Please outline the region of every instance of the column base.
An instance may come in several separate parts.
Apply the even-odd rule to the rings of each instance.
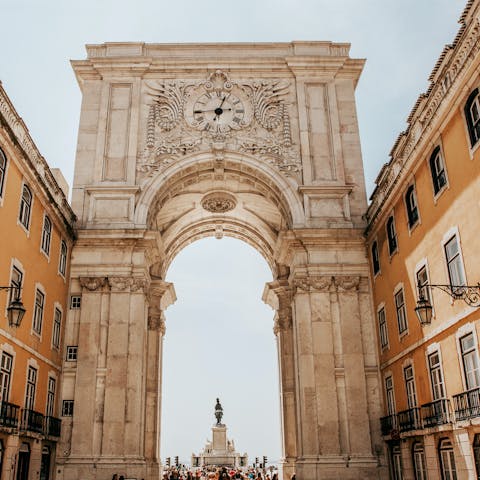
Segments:
[[[126,478],[134,478],[138,480],[161,480],[162,465],[158,462],[142,460],[137,458],[102,458],[100,459],[92,457],[69,457],[68,459],[57,464],[57,469],[56,480],[110,480],[114,474],[122,475]]]
[[[303,480],[315,480],[319,479],[326,480],[374,480],[388,480],[389,476],[388,468],[384,465],[379,465],[378,459],[373,456],[335,456],[322,456],[302,457],[297,459],[295,467],[296,478]]]

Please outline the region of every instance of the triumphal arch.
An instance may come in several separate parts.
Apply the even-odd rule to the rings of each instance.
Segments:
[[[72,201],[78,220],[78,237],[71,264],[71,293],[76,303],[69,312],[66,329],[67,358],[65,362],[62,398],[67,416],[63,417],[57,477],[67,480],[109,479],[115,471],[137,479],[158,480],[162,468],[159,456],[162,356],[166,309],[175,299],[174,287],[164,279],[173,257],[188,244],[205,236],[235,236],[255,247],[270,265],[274,280],[266,285],[263,298],[275,311],[272,323],[278,344],[283,448],[282,475],[287,479],[295,471],[299,480],[386,478],[379,428],[381,402],[370,281],[363,233],[366,198],[354,94],[364,61],[349,58],[349,45],[323,41],[261,44],[176,44],[111,43],[87,46],[87,59],[71,62],[83,95]]]

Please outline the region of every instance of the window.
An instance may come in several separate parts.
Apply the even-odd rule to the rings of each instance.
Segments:
[[[77,359],[77,354],[78,346],[67,346],[66,353],[66,361],[76,361]]]
[[[33,325],[32,327],[34,332],[40,335],[42,330],[43,315],[44,309],[44,301],[45,297],[43,293],[37,288],[35,295],[35,301],[33,321]]]
[[[457,480],[457,476],[454,455],[452,443],[449,439],[443,439],[440,441],[439,448],[440,464],[442,476],[442,480]]]
[[[12,372],[13,361],[13,357],[5,352],[2,352],[0,368],[0,389],[1,401],[8,402],[9,398],[11,378]]]
[[[29,365],[27,372],[27,384],[25,400],[25,409],[30,410],[34,410],[35,396],[37,376],[37,370],[33,367]]]
[[[402,468],[401,453],[401,449],[399,445],[392,445],[391,450],[392,466],[393,480],[402,480],[403,478]]]
[[[432,389],[433,401],[445,398],[445,393],[443,377],[442,369],[441,368],[439,352],[438,351],[433,353],[428,356],[429,370]]]
[[[469,333],[460,339],[460,347],[467,391],[480,386],[480,374],[479,363],[473,333]]]
[[[387,231],[387,237],[388,241],[389,253],[391,256],[397,249],[397,240],[394,219],[392,215],[388,220],[387,223],[386,227]]]
[[[10,289],[9,302],[10,304],[14,299],[21,298],[21,293],[23,278],[23,274],[17,267],[13,266],[12,270],[10,286],[15,288]]]
[[[427,480],[426,466],[426,462],[423,444],[419,442],[415,442],[412,448],[413,464],[414,468],[415,480]]]
[[[414,376],[413,371],[413,367],[410,365],[404,368],[404,376],[407,396],[408,409],[414,409],[417,405],[416,393]]]
[[[52,224],[48,216],[44,215],[44,221],[42,234],[41,247],[42,251],[48,256],[50,252],[51,233],[52,229]]]
[[[407,331],[408,326],[406,314],[406,311],[403,287],[395,295],[395,302],[397,319],[399,334],[401,334]]]
[[[430,289],[428,285],[429,282],[427,270],[426,266],[422,266],[419,271],[418,269],[416,276],[417,282],[418,297],[424,296],[422,297],[427,300],[432,304],[431,299]]]
[[[457,235],[454,235],[444,246],[448,270],[449,276],[449,282],[452,287],[457,286],[461,286],[466,284],[462,260],[459,247]]]
[[[382,307],[378,312],[379,331],[381,347],[383,349],[387,347],[388,347],[389,342],[388,341],[388,332],[387,328],[386,319],[385,308]]]
[[[24,184],[22,191],[20,206],[19,219],[20,222],[28,231],[29,227],[32,203],[32,195],[30,189]]]
[[[476,88],[470,95],[465,105],[464,111],[469,133],[470,141],[472,147],[477,143],[480,138],[480,103],[479,92]]]
[[[61,311],[57,308],[55,308],[54,317],[53,327],[52,340],[52,344],[54,348],[58,349],[60,345],[61,322],[62,315]]]
[[[386,399],[387,401],[387,411],[388,415],[394,415],[396,411],[394,392],[393,383],[393,378],[390,374],[389,376],[385,378]]]
[[[437,195],[443,188],[446,185],[447,181],[444,163],[440,151],[440,147],[436,147],[431,156],[429,161],[434,191],[434,194]]]
[[[66,272],[67,254],[67,247],[66,243],[62,239],[61,245],[59,263],[59,271],[64,277]]]
[[[0,149],[0,198],[3,197],[4,186],[6,173],[7,161],[6,155],[4,153],[2,149]]]
[[[56,385],[56,381],[53,377],[49,377],[48,380],[47,402],[46,409],[46,416],[54,416],[55,397]]]
[[[74,401],[72,400],[63,400],[62,407],[62,416],[73,416]]]
[[[475,463],[476,473],[478,479],[480,476],[480,434],[475,434],[473,444],[473,451]]]
[[[416,198],[415,189],[412,184],[407,190],[405,197],[405,202],[407,211],[408,223],[409,227],[411,228],[417,223],[419,218],[418,211],[418,207]]]
[[[70,309],[80,309],[81,307],[81,296],[79,295],[72,295],[70,298]]]
[[[375,275],[380,272],[380,265],[379,258],[378,245],[376,241],[372,244],[371,250],[373,269],[373,271]]]

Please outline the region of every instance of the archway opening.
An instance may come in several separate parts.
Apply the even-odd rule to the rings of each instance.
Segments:
[[[227,438],[234,440],[236,451],[241,454],[248,453],[250,466],[256,457],[267,455],[269,462],[277,462],[281,456],[281,443],[278,364],[275,337],[273,333],[273,311],[260,300],[265,283],[272,280],[272,273],[265,259],[254,248],[239,240],[227,237],[219,241],[213,238],[201,239],[183,249],[175,258],[169,268],[166,280],[174,283],[178,301],[166,311],[167,332],[164,340],[162,402],[161,459],[178,456],[181,463],[190,463],[192,452],[198,454],[205,446],[206,437],[211,438],[211,428],[215,421],[214,414],[215,398],[220,397],[224,410],[223,422],[227,427]]]

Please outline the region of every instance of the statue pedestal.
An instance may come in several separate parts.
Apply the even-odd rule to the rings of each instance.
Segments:
[[[212,427],[212,447],[213,451],[227,452],[227,435],[226,433],[227,429],[225,425],[221,424],[218,424]]]

